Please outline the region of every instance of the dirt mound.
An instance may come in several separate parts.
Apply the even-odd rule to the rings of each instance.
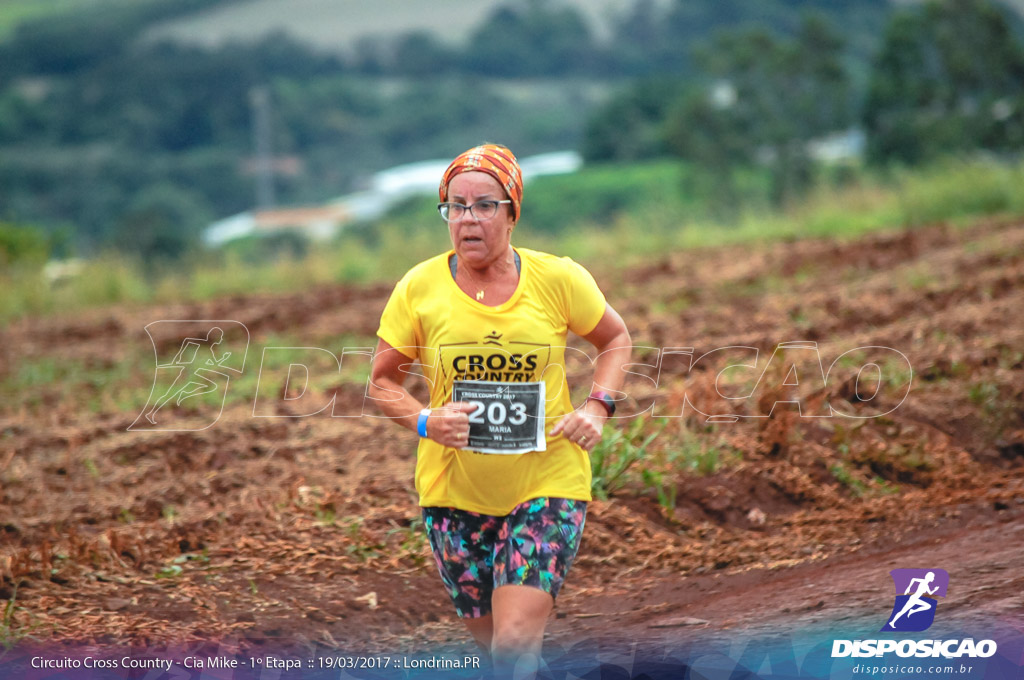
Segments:
[[[620,272],[592,267],[640,346],[625,410],[661,432],[606,499],[591,504],[583,546],[550,627],[553,644],[579,635],[653,637],[682,616],[704,620],[694,630],[800,626],[814,620],[885,616],[888,569],[925,562],[946,566],[964,586],[953,609],[963,618],[1020,613],[1024,577],[1017,559],[1024,498],[1024,223],[992,220],[961,229],[945,225],[871,236],[845,243],[814,240],[774,244],[752,252],[736,247],[669,254],[645,267]],[[234,319],[247,327],[253,355],[283,334],[311,341],[343,337],[329,351],[370,343],[390,286],[329,288],[291,296],[242,296],[191,305],[114,308],[67,317],[22,320],[0,332],[0,375],[7,386],[0,416],[0,599],[14,603],[5,624],[8,639],[162,645],[216,641],[242,648],[276,645],[307,649],[345,644],[368,652],[468,644],[436,577],[412,490],[415,437],[377,418],[253,418],[253,384],[234,378],[249,398],[226,403],[214,426],[220,403],[169,410],[180,432],[133,428],[143,404],[117,402],[126,385],[147,395],[154,377],[147,325],[159,319]],[[315,384],[310,397],[357,415],[362,392],[357,373]],[[156,351],[174,350],[181,338],[156,334]]]

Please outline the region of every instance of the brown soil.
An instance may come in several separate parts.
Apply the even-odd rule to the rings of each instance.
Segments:
[[[783,341],[815,341],[825,370],[849,349],[878,346],[900,350],[914,372],[909,395],[903,401],[897,363],[890,363],[877,396],[857,380],[857,362],[821,381],[787,385],[775,362],[752,399],[727,402],[713,388],[721,363],[704,362],[692,370],[641,368],[628,389],[634,413],[654,403],[660,415],[680,413],[685,403],[706,413],[769,416],[708,425],[692,411],[666,422],[644,461],[628,471],[609,498],[591,504],[584,543],[548,629],[552,645],[583,637],[658,641],[718,631],[783,631],[818,625],[880,626],[892,603],[892,567],[942,567],[951,573],[951,589],[942,606],[945,625],[1000,622],[1021,629],[1024,609],[1024,379],[1024,223],[991,220],[964,229],[942,225],[839,242],[822,240],[672,253],[626,271],[591,267],[631,329],[635,345],[694,348],[697,356],[719,347],[757,347],[759,371]],[[243,650],[273,645],[305,650],[323,647],[392,652],[469,644],[442,591],[419,527],[413,489],[414,435],[374,418],[252,418],[252,401],[230,404],[214,427],[199,431],[127,431],[141,412],[117,407],[102,381],[68,378],[6,397],[0,416],[0,599],[14,602],[4,623],[8,640],[163,646],[212,642]],[[0,332],[0,378],[7,380],[44,359],[111,371],[152,349],[143,327],[158,319],[235,319],[251,331],[247,372],[259,369],[261,348],[278,337],[371,339],[390,285],[360,288],[331,287],[293,296],[253,295],[178,306],[120,307],[17,322]],[[793,399],[818,414],[823,404],[862,418],[804,418],[781,402]],[[362,384],[342,380],[328,387],[347,408],[361,400]],[[208,419],[210,411],[177,409],[173,421],[182,427]],[[681,456],[688,444],[705,454],[703,465]],[[181,340],[156,337],[161,352]],[[123,380],[152,381],[152,372]],[[649,350],[637,360],[655,363]]]

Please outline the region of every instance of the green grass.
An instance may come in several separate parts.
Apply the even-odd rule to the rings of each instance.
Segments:
[[[686,176],[693,172],[692,168],[676,162],[662,161],[628,166],[609,165],[589,167],[576,174],[544,177],[529,183],[524,189],[523,222],[534,233],[559,234],[578,229],[591,232],[594,227],[608,227],[630,215],[657,215],[681,217],[684,213],[705,210],[698,199],[684,190]]]
[[[347,542],[346,553],[361,563],[379,557],[386,546],[376,541],[368,540],[363,528],[364,522],[363,517],[352,517],[345,518],[342,530],[343,541]]]
[[[68,11],[78,9],[89,3],[85,0],[0,0],[0,41],[8,39],[14,32],[19,24],[29,20],[38,19]],[[97,4],[97,0],[92,0],[92,4]]]
[[[732,448],[710,440],[706,437],[690,434],[682,437],[679,446],[668,453],[669,463],[673,468],[701,476],[709,476],[715,473],[728,464],[741,458],[743,454]]]
[[[688,429],[685,422],[672,419],[639,417],[620,427],[606,427],[601,440],[591,453],[592,484],[591,491],[595,498],[605,500],[628,487],[654,493],[666,519],[672,520],[676,506],[678,489],[676,482],[678,475],[710,476],[743,460],[742,452],[729,445],[712,426],[696,430]]]
[[[843,461],[834,463],[829,469],[834,478],[843,486],[849,489],[850,493],[856,497],[860,497],[866,494],[868,489],[866,484],[851,470],[848,464]]]
[[[996,383],[987,381],[972,383],[968,391],[968,397],[971,403],[982,408],[983,412],[990,417],[993,413],[998,410],[999,404],[999,387]]]
[[[899,195],[900,211],[904,224],[914,225],[1003,213],[1021,214],[1024,210],[1024,193],[1019,188],[1024,185],[1024,164],[1008,165],[992,161],[979,160],[968,163],[958,163],[947,161],[923,170],[902,172],[897,175],[897,183],[902,189]]]
[[[590,453],[592,475],[591,490],[593,497],[604,500],[625,486],[629,480],[628,471],[646,459],[648,447],[664,427],[663,423],[655,428],[650,427],[650,421],[646,418],[636,418],[624,427],[605,427],[601,440]]]
[[[75,405],[94,413],[140,409],[146,402],[152,379],[152,353],[137,352],[133,357],[119,363],[88,363],[81,360],[50,357],[23,360],[7,375],[0,378],[0,397],[5,409],[23,406],[31,409],[45,407],[54,399],[73,400]]]
[[[17,593],[22,581],[18,579],[13,584],[9,598],[4,604],[0,621],[0,645],[6,650],[0,655],[0,659],[20,641],[30,634],[30,627],[17,624],[15,617],[15,612],[24,613],[24,609],[16,606]]]
[[[604,263],[605,267],[627,267],[667,252],[742,243],[750,245],[811,237],[849,240],[874,230],[919,226],[945,220],[962,223],[987,215],[1024,215],[1024,163],[1008,165],[982,160],[947,161],[931,167],[878,174],[861,171],[856,179],[841,186],[823,184],[798,205],[785,210],[768,208],[763,178],[752,172],[743,178],[745,202],[728,222],[713,219],[713,207],[687,191],[686,176],[694,170],[669,162],[589,167],[574,175],[538,178],[526,187],[523,219],[512,240],[517,245],[567,255],[588,264]],[[377,224],[352,226],[332,242],[311,247],[305,255],[253,261],[245,248],[231,248],[219,253],[199,253],[175,265],[147,266],[130,258],[107,255],[88,262],[83,273],[72,281],[48,284],[39,267],[21,264],[0,271],[0,323],[30,315],[60,314],[79,309],[123,303],[148,304],[206,300],[233,294],[297,292],[322,285],[395,281],[412,265],[449,247],[447,229],[435,213],[431,196],[413,200]],[[931,282],[925,273],[908,272],[909,284],[922,288]]]
[[[154,360],[151,345],[139,345],[119,361],[88,361],[49,356],[22,360],[7,375],[0,375],[0,413],[22,408],[32,411],[48,408],[57,402],[75,409],[93,413],[140,412],[152,396],[157,399],[170,385],[168,375],[162,375],[163,380],[153,390]],[[276,403],[290,361],[310,365],[308,389],[314,393],[322,393],[340,383],[364,383],[369,375],[369,363],[356,357],[343,359],[340,371],[327,355],[318,355],[298,348],[309,346],[322,347],[339,357],[345,347],[373,347],[374,338],[351,336],[334,336],[327,338],[299,338],[284,335],[252,338],[245,374],[232,378],[226,397],[220,392],[207,393],[186,401],[178,407],[189,412],[213,409],[240,403],[254,403],[259,385],[261,403]],[[263,366],[263,350],[270,347],[283,348],[271,354],[267,364]]]

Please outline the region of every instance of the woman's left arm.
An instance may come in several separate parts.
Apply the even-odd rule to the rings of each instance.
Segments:
[[[627,328],[621,317],[611,306],[606,304],[605,312],[596,327],[583,337],[594,346],[598,353],[593,377],[594,389],[613,392],[620,389],[625,379],[625,367],[631,360],[631,339]],[[551,437],[561,434],[589,451],[600,441],[603,426],[609,417],[606,407],[600,401],[588,399],[582,407],[569,413],[560,420],[550,432]]]

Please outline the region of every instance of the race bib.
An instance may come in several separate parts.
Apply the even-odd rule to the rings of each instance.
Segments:
[[[469,403],[474,409],[469,415],[469,441],[465,449],[483,453],[502,454],[519,454],[531,451],[543,451],[547,448],[544,431],[545,417],[545,382],[513,383],[478,381],[454,381],[452,395],[453,401]]]

